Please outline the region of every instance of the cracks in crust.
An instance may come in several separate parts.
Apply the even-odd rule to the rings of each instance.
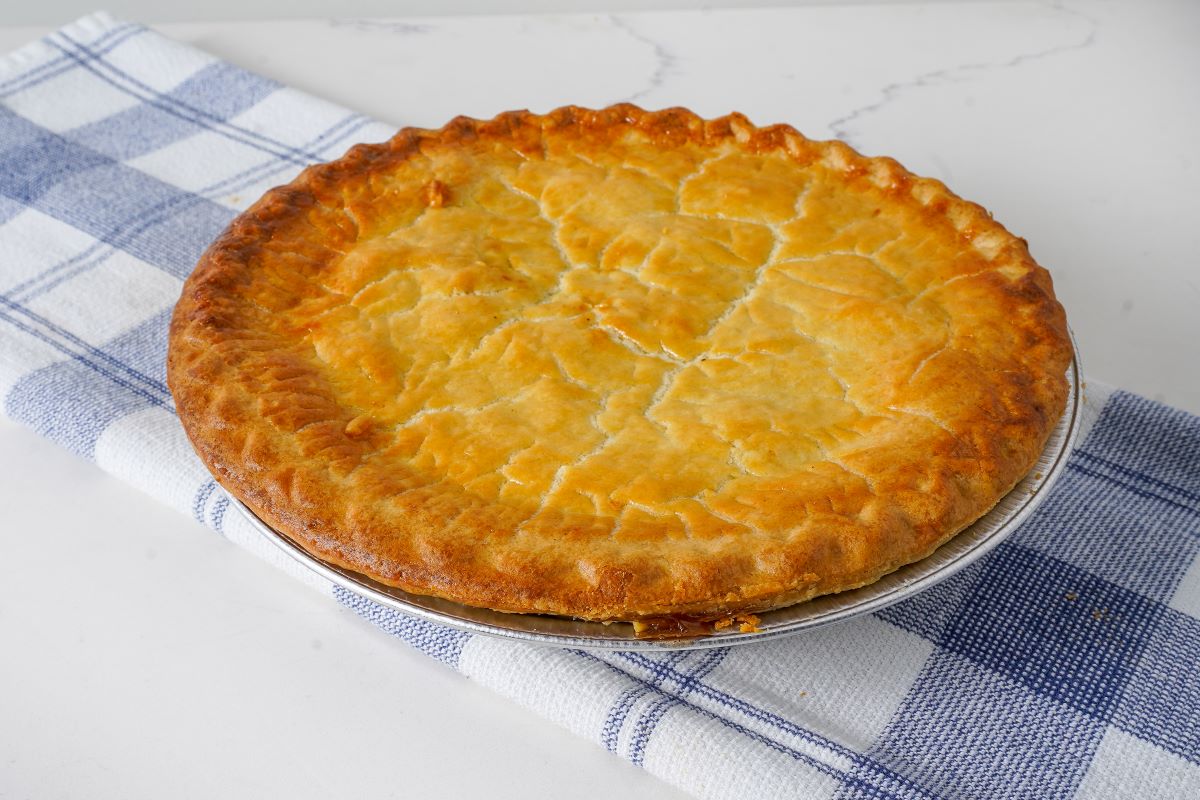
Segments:
[[[1086,35],[1078,41],[1055,46],[1029,53],[1021,53],[1005,61],[993,62],[974,62],[928,71],[906,81],[894,82],[883,86],[879,99],[854,109],[829,123],[828,127],[834,137],[854,145],[853,125],[864,117],[882,109],[906,91],[958,80],[986,71],[1014,68],[1028,62],[1035,61],[1086,48],[1095,42],[1098,27],[1095,19],[1081,12],[1067,8],[1059,2],[1044,4],[1061,13],[1085,20],[1089,26]]]
[[[691,539],[694,533],[691,526],[686,517],[680,514],[663,514],[659,509],[634,501],[626,501],[621,510],[630,509],[640,511],[650,516],[662,519],[674,518],[680,521],[687,539]],[[610,533],[610,539],[614,539],[623,527],[626,518],[623,513],[616,517],[615,523]]]
[[[944,281],[929,284],[916,294],[911,297],[906,303],[906,309],[910,309],[914,304],[922,300],[928,295],[960,281],[999,270],[1002,266],[993,262],[987,268],[973,272],[958,274]]]
[[[653,352],[645,349],[641,344],[629,337],[623,332],[598,319],[594,319],[590,322],[595,328],[605,333],[612,341],[628,350],[636,356],[650,358],[677,365],[686,366],[689,362],[680,359],[668,352]]]
[[[848,474],[857,478],[863,481],[872,495],[878,495],[874,482],[868,475],[853,469],[849,467],[842,461],[826,455],[825,459],[828,463],[832,464]]]
[[[663,348],[662,352],[652,352],[625,332],[601,320],[596,315],[588,314],[588,322],[636,357],[651,358],[673,364],[663,375],[644,412],[645,418],[667,436],[671,434],[666,425],[655,419],[653,412],[661,403],[684,370],[709,358],[707,352],[690,359],[682,359]],[[561,219],[578,207],[582,199],[555,216],[548,215],[540,199],[506,181],[505,186],[511,191],[537,203],[541,218],[548,223],[553,245],[566,268],[559,274],[555,286],[545,293],[538,304],[542,305],[567,292],[566,279],[572,272],[589,269],[588,265],[574,262],[560,242]],[[559,491],[569,471],[583,465],[613,443],[614,437],[600,428],[597,417],[606,409],[613,393],[601,393],[601,405],[590,419],[591,426],[603,435],[603,439],[569,463],[559,466],[545,491],[537,510],[517,526],[518,531],[546,510],[553,498]],[[759,265],[739,296],[729,301],[727,308],[712,321],[700,339],[708,339],[758,291],[769,268],[773,265],[785,239],[778,225],[765,225],[771,230],[773,241],[771,250]],[[714,221],[732,221],[721,215],[685,214],[679,207],[681,195],[688,182],[702,173],[709,163],[721,157],[718,153],[698,161],[691,173],[673,181],[676,213]],[[653,516],[678,518],[686,536],[693,535],[692,526],[682,513],[669,513],[627,500],[621,508],[639,509]],[[635,270],[624,266],[620,270],[646,287],[653,286],[642,274],[648,255]],[[713,511],[703,497],[691,497],[696,501],[717,519],[742,528],[745,524]],[[569,383],[588,388],[569,376],[556,357],[555,366]],[[612,168],[581,157],[581,161],[602,169],[609,176]],[[619,532],[624,516],[617,514],[613,535]],[[809,190],[807,186],[797,199],[797,210]],[[664,178],[635,170],[660,182]],[[718,242],[730,255],[735,255],[731,249]],[[722,481],[723,485],[736,476],[728,476]],[[738,470],[737,460],[731,460],[731,465]],[[600,260],[611,241],[599,255]],[[748,220],[757,224],[764,224],[759,220]],[[745,475],[749,471],[739,469]]]
[[[949,346],[949,342],[947,341],[922,359],[914,368],[907,382],[911,383],[926,365],[935,358],[947,350]]]
[[[747,278],[738,296],[725,301],[725,307],[696,338],[709,343],[711,347],[690,358],[682,358],[664,348],[659,352],[654,352],[611,320],[601,320],[596,309],[581,312],[553,315],[554,320],[584,318],[591,329],[601,332],[636,358],[649,358],[670,365],[663,373],[644,410],[644,418],[666,437],[671,437],[671,420],[656,419],[656,412],[663,404],[685,370],[703,361],[729,358],[738,362],[743,352],[726,356],[710,354],[713,336],[742,309],[747,308],[767,283],[772,269],[791,282],[844,297],[871,301],[875,299],[808,282],[779,268],[784,263],[819,260],[815,258],[796,257],[780,260],[780,255],[789,239],[784,233],[786,224],[805,217],[805,200],[814,184],[808,184],[798,194],[791,219],[775,223],[765,222],[761,219],[740,219],[719,214],[688,213],[679,208],[683,191],[711,162],[724,154],[698,159],[690,174],[678,178],[657,176],[640,169],[633,171],[655,179],[674,191],[676,214],[710,221],[753,223],[771,232],[770,249]],[[544,222],[538,235],[554,251],[560,264],[557,274],[552,271],[537,273],[547,282],[532,306],[546,306],[561,297],[572,297],[569,275],[593,269],[591,254],[585,259],[573,259],[561,237],[564,219],[579,208],[582,198],[554,215],[549,214],[541,192],[533,193],[516,185],[506,176],[499,179],[507,190],[536,204],[537,214],[527,219]],[[560,495],[572,469],[582,467],[617,441],[620,431],[608,432],[601,427],[600,419],[619,392],[590,387],[586,381],[570,374],[562,360],[551,351],[554,368],[562,382],[593,394],[599,402],[589,417],[589,426],[602,437],[590,446],[585,442],[578,443],[587,448],[567,463],[559,464],[543,490],[528,486],[540,498],[537,508],[514,528],[518,534],[550,508],[556,495]],[[744,443],[717,435],[729,448],[729,472],[719,475],[713,486],[693,495],[677,497],[668,504],[693,502],[699,504],[709,516],[730,526],[753,529],[757,526],[716,511],[711,504],[731,482],[743,478],[762,477],[745,461],[749,451],[743,452]],[[943,422],[918,411],[897,407],[866,409],[850,398],[847,383],[826,360],[824,368],[840,390],[841,400],[854,408],[859,415],[874,415],[894,418],[899,415],[920,417],[955,435]],[[633,500],[617,502],[612,532],[615,536],[628,518],[623,509],[637,510],[664,519],[677,518],[689,539],[694,533],[684,510],[667,510],[660,504],[646,505]],[[537,325],[538,320],[517,309],[514,314],[482,334],[478,342],[466,352],[453,355],[450,360],[454,365],[463,366],[473,360],[498,333],[524,323]],[[820,459],[836,467],[863,484],[874,495],[875,487],[873,480],[839,461],[837,437],[830,443],[802,434],[820,455]],[[858,249],[822,253],[821,258],[840,254],[864,259],[899,286],[903,286],[896,274],[879,261],[879,252],[894,241],[895,236],[868,250]],[[472,415],[505,401],[495,400],[475,409],[454,405],[423,409],[397,425],[407,428],[427,416],[450,411]],[[651,248],[638,264],[623,264],[616,269],[630,276],[647,289],[656,284],[643,274],[655,249]],[[837,342],[817,338],[797,325],[793,332],[813,342],[826,358],[839,349]],[[496,471],[506,482],[529,486],[503,474],[506,468],[516,462],[527,449],[521,448],[512,453]],[[578,489],[578,494],[590,500],[594,514],[598,517],[602,504],[600,497]],[[603,168],[607,176],[618,172],[612,166],[593,163],[582,157],[580,162]],[[716,237],[712,242],[736,257],[737,251]],[[648,212],[644,217],[672,217],[671,212]],[[926,357],[914,370],[914,374],[927,364],[940,350]],[[353,295],[357,298],[380,278],[358,289]],[[609,499],[628,483],[621,483],[609,493]],[[739,255],[746,269],[754,263]],[[771,419],[771,431],[783,433]],[[600,248],[599,259],[613,242]],[[786,306],[792,305],[777,298],[773,301]],[[760,352],[750,346],[745,352]],[[957,276],[948,282],[968,276]]]
[[[907,408],[903,408],[893,405],[888,405],[885,410],[895,413],[926,420],[930,422],[951,436],[956,440],[961,441],[961,437],[951,428],[939,418],[927,412]]]

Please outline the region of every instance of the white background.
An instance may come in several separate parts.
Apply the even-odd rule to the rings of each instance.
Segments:
[[[437,23],[424,42],[404,37],[405,26],[314,22],[165,25],[160,29],[239,64],[394,123],[433,125],[460,111],[482,114],[517,105],[615,101],[638,92],[645,105],[688,104],[708,115],[740,106],[758,122],[789,120],[816,137],[841,128],[867,153],[889,153],[994,210],[1051,269],[1080,341],[1088,374],[1200,413],[1200,208],[1196,143],[1200,141],[1200,5],[1183,3],[1077,4],[1064,13],[1038,4],[922,5],[895,19],[874,6],[798,8],[785,25],[734,20],[716,27],[688,15],[632,17],[641,45],[587,17],[549,23],[530,18],[526,28],[551,32],[565,51],[605,54],[609,35],[620,58],[576,74],[518,53],[507,63],[474,64],[472,54],[487,50],[492,23]],[[201,528],[12,424],[0,422],[0,797],[337,796],[540,798],[672,798],[680,795],[634,767],[496,698]],[[192,8],[131,0],[109,7],[143,20],[317,14],[317,3],[220,0]],[[0,16],[0,34],[0,51],[9,49],[92,7],[59,1],[6,5]],[[432,60],[454,91],[405,77]],[[384,3],[346,2],[320,14],[378,13]],[[451,13],[484,6],[461,2],[436,6]],[[550,4],[504,3],[503,8],[543,8]],[[431,2],[387,6],[430,10]]]

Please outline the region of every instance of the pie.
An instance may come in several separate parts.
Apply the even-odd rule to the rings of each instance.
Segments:
[[[738,113],[707,121],[681,108],[652,112],[623,104],[599,111],[568,106],[545,115],[514,111],[487,121],[459,118],[439,130],[404,129],[384,144],[362,145],[266,194],[215,241],[185,284],[170,327],[169,380],[182,421],[200,457],[226,489],[314,556],[406,591],[508,612],[548,613],[592,620],[748,614],[863,585],[923,557],[985,513],[1031,469],[1064,409],[1072,344],[1048,274],[988,212],[886,158],[865,158],[843,143],[810,141],[786,125],[757,128]]]

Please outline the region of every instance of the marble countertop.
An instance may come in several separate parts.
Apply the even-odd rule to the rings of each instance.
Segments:
[[[816,6],[752,11],[165,24],[158,29],[240,65],[397,125],[437,126],[455,115],[487,116],[515,107],[545,110],[567,103],[599,106],[627,99],[650,107],[685,105],[707,116],[738,109],[760,123],[787,121],[814,138],[839,136],[867,154],[887,154],[988,208],[1051,270],[1091,377],[1200,413],[1200,195],[1193,189],[1200,175],[1199,6],[1188,3],[990,3]],[[6,655],[0,659],[0,785],[21,796],[206,796],[317,795],[662,798],[682,795],[615,757],[509,704],[375,631],[344,610],[9,422],[0,427],[0,636]],[[12,49],[45,29],[0,27],[0,51]],[[32,609],[22,600],[37,589],[43,600]]]

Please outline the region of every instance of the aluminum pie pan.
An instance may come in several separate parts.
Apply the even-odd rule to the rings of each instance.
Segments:
[[[1065,468],[1079,432],[1083,416],[1082,379],[1077,352],[1066,373],[1069,386],[1066,407],[1036,464],[995,507],[924,559],[902,567],[869,585],[758,614],[760,621],[755,632],[740,632],[736,627],[709,635],[674,639],[636,638],[631,623],[605,623],[538,614],[514,614],[463,605],[438,598],[408,593],[313,556],[284,534],[273,529],[233,496],[231,502],[265,538],[290,557],[337,586],[399,612],[464,631],[520,641],[580,649],[657,651],[712,648],[771,640],[870,613],[906,599],[947,578],[982,557],[1009,536],[1042,503]]]

